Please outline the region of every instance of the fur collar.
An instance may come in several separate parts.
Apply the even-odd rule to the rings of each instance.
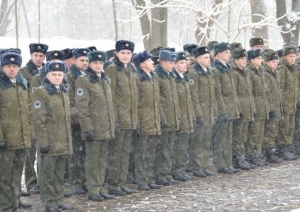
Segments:
[[[0,88],[5,89],[7,89],[13,86],[13,84],[9,78],[7,77],[3,71],[1,71],[0,74]],[[16,79],[17,84],[18,84],[23,87],[24,90],[28,90],[27,84],[27,80],[20,74],[17,74]]]
[[[219,60],[215,59],[214,61],[213,59],[212,66],[218,69],[221,73],[225,73],[230,71],[231,67],[227,62],[226,65],[222,64]]]
[[[46,78],[44,78],[42,82],[42,86],[45,88],[48,93],[48,94],[52,95],[57,94],[57,90],[53,84],[51,84],[51,82]],[[63,83],[59,85],[60,90],[66,93],[68,92],[68,86],[63,84]]]
[[[69,71],[73,77],[75,79],[76,79],[80,76],[82,75],[81,71],[77,68],[75,64],[74,64],[70,67]]]
[[[163,67],[159,64],[158,64],[155,69],[156,74],[162,78],[176,77],[173,71],[172,71],[169,73],[166,72]]]
[[[202,66],[201,66],[197,63],[196,62],[193,66],[194,70],[200,75],[214,75],[214,73],[208,68],[207,67],[207,72],[205,72]]]
[[[258,69],[254,66],[251,64],[250,64],[245,68],[248,69],[256,73],[257,75],[262,76],[263,73],[262,72],[260,68]]]
[[[114,57],[113,62],[115,65],[117,70],[120,71],[125,71],[127,67],[128,68],[131,68],[129,69],[134,70],[134,68],[131,63],[128,63],[126,68],[123,63],[120,61],[118,57]]]
[[[137,75],[140,79],[142,82],[149,81],[150,81],[155,78],[156,78],[156,76],[152,70],[150,73],[150,74],[152,78],[150,78],[150,77],[146,72],[139,68],[135,71],[137,71]]]
[[[185,82],[183,81],[189,82],[189,78],[187,74],[185,73],[183,73],[183,79],[179,74],[179,73],[174,70],[173,71],[176,77],[175,80],[176,82],[180,83]]]
[[[28,72],[33,76],[37,74],[39,73],[37,72],[39,72],[37,67],[36,66],[33,62],[31,58],[26,65],[28,69]],[[41,66],[44,66],[44,62],[43,65]]]
[[[89,80],[91,83],[95,83],[99,81],[100,78],[97,75],[89,66],[88,68],[85,72],[87,76],[88,74]],[[108,76],[103,72],[101,72],[101,78],[105,79],[103,80],[109,82],[110,80]]]

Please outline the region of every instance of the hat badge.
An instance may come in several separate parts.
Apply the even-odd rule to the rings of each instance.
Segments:
[[[99,53],[98,58],[102,58],[101,53],[100,55]]]
[[[58,53],[54,53],[54,56],[58,56]]]
[[[129,44],[127,43],[124,45],[127,47],[129,47]]]
[[[203,50],[208,51],[208,49],[206,48]]]
[[[85,49],[83,52],[85,55],[87,53]]]
[[[39,49],[42,49],[42,47],[40,46],[36,47]]]
[[[56,63],[55,68],[59,68],[59,64],[57,64]]]
[[[12,57],[11,56],[10,61],[15,61],[15,59],[16,58]]]

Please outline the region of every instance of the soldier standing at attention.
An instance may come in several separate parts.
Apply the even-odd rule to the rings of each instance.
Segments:
[[[154,69],[152,58],[152,55],[146,51],[142,51],[133,57],[133,62],[137,69],[137,77],[136,81],[138,90],[138,98],[139,124],[136,137],[134,140],[134,161],[135,175],[139,190],[147,191],[151,189],[158,189],[162,186],[155,184],[155,164],[156,152],[159,136],[161,133],[159,105],[160,105],[160,96],[158,82],[156,77],[153,71]]]
[[[267,102],[268,103],[267,107],[268,111],[266,118],[265,124],[265,128],[263,148],[265,157],[267,162],[272,163],[280,163],[282,160],[275,155],[276,145],[275,140],[278,135],[278,123],[282,116],[281,107],[282,103],[282,99],[279,86],[280,75],[278,71],[276,70],[278,62],[279,56],[275,51],[271,50],[263,54],[264,63],[261,67],[259,71],[263,74],[263,78],[265,83]],[[257,117],[260,118],[265,116],[261,116],[262,112],[259,113],[258,106],[256,111],[258,112]],[[261,108],[265,111],[265,106]],[[259,103],[264,106],[263,102]],[[259,87],[255,88],[259,90]]]
[[[186,172],[189,158],[188,156],[190,136],[194,131],[194,124],[196,121],[194,110],[191,98],[190,89],[189,78],[187,74],[187,56],[185,52],[177,52],[177,55],[173,70],[175,74],[175,79],[178,97],[179,107],[181,114],[180,130],[176,132],[175,136],[174,145],[173,149],[174,153],[172,168],[172,175],[175,180],[184,181],[192,179]]]
[[[181,116],[179,107],[178,98],[175,79],[175,75],[173,71],[174,63],[176,59],[176,54],[168,50],[160,50],[159,55],[160,63],[156,66],[155,71],[158,77],[159,86],[160,90],[160,106],[161,104],[160,112],[162,132],[160,139],[160,143],[157,149],[156,174],[157,178],[157,184],[166,186],[175,184],[179,183],[178,181],[173,179],[172,174],[173,147],[175,136],[175,132],[180,129],[180,124]]]
[[[88,194],[88,199],[92,201],[101,201],[104,199],[111,199],[115,197],[104,192],[103,185],[106,173],[109,142],[114,138],[115,130],[115,117],[113,109],[113,105],[110,84],[110,80],[104,72],[103,67],[105,59],[105,52],[95,50],[87,54],[89,66],[86,70],[84,75],[82,75],[76,80],[75,87],[76,93],[75,97],[77,109],[81,126],[81,130],[85,137],[85,147],[86,151],[85,166],[86,179]]]
[[[46,208],[46,212],[59,212],[63,210],[73,210],[73,207],[64,203],[63,187],[65,168],[68,155],[73,153],[71,132],[70,107],[68,91],[62,83],[64,76],[64,74],[67,70],[64,62],[47,62],[45,68],[46,76],[41,85],[31,94],[33,118],[33,126],[39,149],[41,156],[41,174],[40,187],[41,199]]]
[[[0,168],[1,172],[0,177],[0,212],[8,212],[15,211],[19,208],[30,208],[31,205],[24,203],[19,200],[21,187],[21,182],[24,163],[26,153],[26,149],[30,148],[31,144],[31,133],[29,115],[30,115],[29,100],[29,95],[26,78],[19,74],[20,67],[22,62],[22,58],[20,54],[12,52],[6,52],[1,56],[0,65],[1,63],[0,80],[0,123],[1,121],[0,130]]]
[[[215,59],[212,63],[213,70],[215,74],[214,76],[215,80],[215,89],[216,97],[218,104],[218,115],[216,123],[213,130],[213,141],[214,149],[213,147],[215,161],[219,161],[220,164],[224,163],[230,166],[232,162],[232,124],[233,120],[240,118],[241,108],[240,103],[237,97],[235,85],[232,79],[232,74],[231,67],[228,63],[231,56],[229,43],[221,42],[216,44],[214,48],[215,55]],[[235,160],[234,167],[238,169],[250,169],[250,165],[246,162],[243,155],[236,155]]]
[[[84,48],[77,48],[72,51],[73,56],[74,60],[74,64],[69,68],[69,72],[67,74],[67,80],[70,85],[69,92],[69,98],[71,106],[71,121],[72,135],[73,149],[74,153],[70,157],[68,160],[69,170],[69,177],[73,192],[73,193],[78,194],[86,194],[85,175],[85,168],[84,164],[85,158],[85,147],[82,141],[80,125],[78,112],[75,105],[75,82],[79,76],[83,75],[88,66],[87,55],[91,50]],[[85,139],[85,137],[82,138]]]
[[[294,47],[289,46],[284,48],[282,61],[278,65],[277,69],[280,74],[280,88],[282,100],[282,108],[283,116],[279,123],[279,133],[278,140],[280,156],[285,160],[293,160],[298,159],[298,156],[294,155],[292,149],[293,137],[295,129],[295,116],[297,108],[297,104],[299,100],[299,85],[298,78],[300,69],[298,65],[296,65],[297,49]]]
[[[43,68],[44,64],[43,62],[45,58],[45,55],[48,49],[48,45],[39,43],[31,43],[29,46],[31,57],[31,59],[27,62],[26,66],[20,69],[20,73],[24,76],[28,83],[28,90],[31,94],[32,85],[31,87],[32,82],[32,78],[39,73],[39,71]],[[35,194],[39,193],[37,175],[34,167],[36,155],[36,141],[33,133],[31,148],[28,149],[26,153],[25,168],[25,182],[27,190],[30,194]]]
[[[131,149],[132,136],[133,132],[137,127],[138,122],[137,99],[137,91],[135,74],[135,70],[131,63],[131,59],[133,54],[135,44],[133,42],[125,40],[120,40],[116,42],[116,48],[115,57],[112,64],[107,67],[105,71],[111,80],[111,86],[116,126],[116,130],[115,139],[110,142],[108,161],[107,179],[109,184],[108,193],[119,196],[135,193],[136,191],[127,187],[126,184],[128,172],[129,160],[129,156]]]
[[[256,114],[256,110],[252,92],[252,87],[251,89],[250,85],[249,73],[245,69],[247,62],[247,54],[245,49],[240,48],[236,48],[231,52],[233,60],[232,69],[233,75],[232,73],[233,83],[235,86],[237,96],[241,107],[240,114],[240,119],[233,119],[233,157],[237,158],[241,156],[245,156],[245,147],[247,139],[249,125],[250,121],[254,121],[254,114]],[[246,169],[241,166],[240,168]],[[255,133],[254,131],[250,133]],[[261,139],[264,137],[262,135]]]

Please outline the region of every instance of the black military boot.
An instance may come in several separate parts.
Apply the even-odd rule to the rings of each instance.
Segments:
[[[280,145],[280,157],[284,158],[282,159],[285,160],[289,161],[298,159],[298,156],[294,155],[290,150],[290,146],[288,145]]]
[[[234,158],[234,168],[245,170],[249,170],[251,169],[251,165],[245,160],[244,155],[235,155]]]
[[[266,165],[264,160],[260,158],[261,157],[254,155],[256,156],[250,156],[248,160],[249,162],[250,163],[256,166],[257,167],[261,166],[265,166]]]
[[[270,163],[278,164],[282,162],[282,159],[277,157],[274,153],[274,152],[271,148],[267,148],[266,150],[265,148],[265,153],[266,161]]]

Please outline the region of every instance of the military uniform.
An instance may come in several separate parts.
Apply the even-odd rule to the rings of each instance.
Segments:
[[[134,153],[135,175],[139,189],[146,190],[153,188],[155,177],[155,166],[156,150],[158,142],[159,136],[161,133],[159,105],[160,103],[159,88],[157,79],[154,73],[150,71],[150,75],[149,75],[141,69],[137,69],[137,77],[136,82],[138,90],[138,117],[139,122],[138,126],[139,130],[139,134],[134,141]]]
[[[202,116],[205,122],[203,123],[196,121],[195,132],[191,136],[189,147],[189,158],[190,167],[196,176],[200,172],[205,175],[204,170],[208,168],[209,164],[210,154],[210,150],[212,134],[212,127],[215,121],[213,117],[218,116],[218,109],[216,97],[215,92],[215,80],[213,76],[213,72],[209,69],[205,71],[197,62],[193,66],[193,70],[189,72],[190,84],[191,97],[195,114],[196,120],[200,120]],[[218,165],[217,168],[221,168]]]
[[[299,95],[299,90],[298,73],[300,69],[296,64],[292,65],[287,63],[287,62],[284,58],[281,63],[277,69],[280,74],[280,88],[282,99],[282,109],[283,115],[282,120],[279,121],[279,131],[278,142],[280,149],[282,155],[288,147],[292,145],[295,128],[295,117]]]
[[[188,163],[188,156],[190,136],[194,131],[194,124],[196,120],[193,105],[191,98],[190,89],[190,83],[188,75],[184,72],[182,77],[175,69],[174,71],[176,77],[175,79],[178,97],[178,104],[181,114],[180,129],[176,133],[176,137],[174,141],[174,148],[173,146],[174,153],[174,157],[172,167],[172,175],[175,180],[186,180],[189,178],[186,174],[187,167]]]
[[[180,125],[181,115],[178,102],[178,98],[175,79],[175,75],[173,72],[167,73],[160,64],[156,66],[155,71],[158,77],[159,86],[160,92],[160,114],[162,126],[162,134],[160,138],[160,143],[158,147],[157,158],[156,165],[157,163],[156,175],[157,173],[157,184],[168,184],[167,182],[172,180],[172,167],[173,149],[173,145],[175,137],[175,132],[180,129]]]
[[[114,139],[115,129],[115,117],[113,107],[112,96],[110,86],[110,80],[107,75],[103,72],[98,76],[90,67],[85,71],[86,75],[82,75],[76,80],[75,87],[76,94],[75,98],[76,102],[76,107],[78,111],[79,119],[81,126],[81,132],[86,135],[91,132],[92,134],[91,140],[85,139],[86,152],[85,165],[86,177],[88,193],[89,196],[97,195],[101,194],[105,177],[107,165],[108,148],[110,140]]]
[[[31,94],[33,117],[33,125],[41,156],[41,172],[40,188],[41,198],[46,207],[46,212],[52,208],[63,207],[63,186],[64,178],[65,166],[68,155],[73,153],[71,131],[70,104],[67,89],[62,85],[57,88],[51,84],[49,80],[46,77],[43,81],[42,86],[40,86]]]
[[[6,142],[8,148],[0,150],[0,168],[1,172],[0,179],[0,212],[10,212],[16,210],[19,205],[19,199],[21,187],[21,181],[26,151],[31,145],[31,131],[29,117],[30,114],[28,88],[26,79],[20,75],[17,75],[15,85],[1,70],[0,77],[0,118],[1,122],[0,133],[0,142]]]
[[[27,190],[28,191],[32,190],[36,190],[37,188],[38,181],[36,172],[34,167],[36,156],[36,143],[34,135],[32,138],[33,138],[31,145],[31,148],[28,149],[26,154],[25,167],[25,182]],[[33,89],[31,88],[36,86],[32,86],[32,79],[38,74],[39,70],[33,62],[34,61],[30,60],[29,61],[24,68],[23,66],[20,70],[20,73],[24,76],[28,83],[29,92],[30,94],[32,90]],[[34,193],[36,192],[38,191],[34,191]]]
[[[225,67],[219,60],[214,60],[212,64],[213,70],[215,74],[214,76],[215,80],[215,90],[218,107],[219,116],[213,130],[214,156],[214,160],[216,167],[228,167],[232,166],[232,120],[240,118],[241,107],[237,98],[235,85],[232,79],[232,71],[230,71],[231,67],[227,64]]]
[[[116,56],[113,60],[113,64],[107,67],[105,71],[111,80],[111,87],[114,107],[114,111],[117,130],[115,139],[110,143],[109,152],[107,176],[109,185],[109,193],[118,195],[120,188],[126,192],[127,189],[125,185],[127,180],[129,160],[129,155],[131,150],[132,134],[133,130],[137,128],[138,121],[137,102],[137,91],[135,73],[133,66],[130,63],[125,67]]]
[[[84,163],[85,157],[85,147],[83,141],[82,143],[81,131],[78,112],[76,108],[75,101],[75,82],[78,78],[80,76],[84,74],[82,71],[77,68],[74,63],[70,68],[67,74],[67,80],[70,86],[68,93],[69,93],[69,98],[71,109],[71,122],[72,136],[73,148],[74,154],[68,159],[69,167],[69,176],[70,182],[73,188],[74,192],[82,193],[82,189],[85,188],[85,167]]]

